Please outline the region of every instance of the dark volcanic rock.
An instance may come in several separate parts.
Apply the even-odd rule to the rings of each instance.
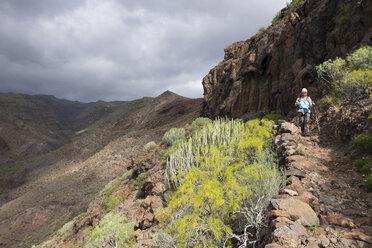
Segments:
[[[277,110],[282,113],[287,113],[294,108],[294,101],[302,86],[310,89],[311,96],[315,99],[318,93],[315,66],[328,59],[338,56],[343,56],[363,45],[371,45],[372,39],[372,1],[330,0],[319,1],[315,0],[303,0],[293,10],[285,9],[281,11],[282,19],[274,25],[270,26],[265,32],[258,33],[246,41],[237,42],[225,48],[225,55],[224,60],[211,70],[203,80],[204,92],[203,114],[210,117],[223,116],[237,117],[249,111],[264,111]]]

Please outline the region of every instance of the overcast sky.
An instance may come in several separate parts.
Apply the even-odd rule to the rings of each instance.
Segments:
[[[270,25],[273,15],[286,5],[286,0],[108,0],[0,0],[0,92],[11,92],[33,94],[49,94],[66,99],[84,101],[111,100],[130,100],[146,96],[157,96],[167,89],[187,97],[202,97],[202,78],[224,57],[223,49],[234,42],[247,39],[255,33],[259,27]]]

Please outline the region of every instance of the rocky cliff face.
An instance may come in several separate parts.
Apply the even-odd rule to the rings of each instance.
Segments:
[[[308,87],[313,98],[319,94],[315,66],[328,59],[338,56],[343,56],[361,46],[372,44],[372,1],[330,0],[295,0],[278,14],[276,22],[263,32],[259,32],[248,40],[235,43],[225,48],[225,55],[224,60],[211,70],[203,80],[204,92],[203,114],[210,117],[225,116],[236,117],[251,111],[270,111],[275,110],[280,113],[287,113],[294,108],[293,103],[301,88]]]

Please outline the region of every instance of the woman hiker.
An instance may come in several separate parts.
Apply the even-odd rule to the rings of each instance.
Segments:
[[[302,134],[304,136],[309,136],[310,115],[311,111],[310,109],[313,105],[311,98],[307,95],[308,93],[307,89],[303,88],[300,95],[299,96],[296,101],[295,106],[298,107],[298,124],[301,128]]]

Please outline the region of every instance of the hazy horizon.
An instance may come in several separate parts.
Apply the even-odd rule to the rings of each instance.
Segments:
[[[124,101],[122,102],[128,101],[132,101],[137,100],[143,98],[148,98],[146,97],[154,98],[158,97],[167,92],[170,92],[178,95],[184,97],[194,99],[202,99],[202,97],[189,97],[181,95],[175,92],[169,90],[165,90],[165,91],[160,93],[160,94],[153,96],[148,96],[144,95],[134,99],[128,100],[119,99],[107,100],[103,100],[99,99],[92,101],[87,101],[75,100],[67,99],[62,97],[58,97],[54,95],[50,94],[39,94],[37,93],[33,94],[14,92],[0,92],[0,94],[11,94],[18,95],[37,96],[52,97],[61,100],[65,100],[75,102],[88,103],[103,102],[107,102]]]

